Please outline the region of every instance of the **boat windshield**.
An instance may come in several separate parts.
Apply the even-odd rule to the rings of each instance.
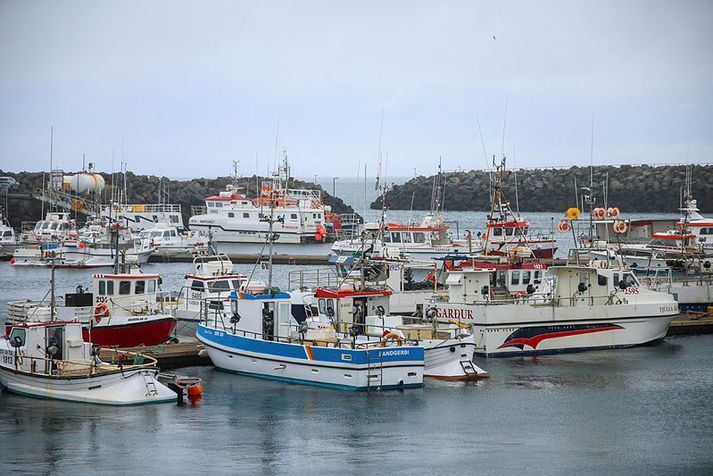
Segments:
[[[230,292],[230,285],[229,280],[216,280],[214,281],[208,281],[208,288],[209,292],[219,293],[224,292]]]

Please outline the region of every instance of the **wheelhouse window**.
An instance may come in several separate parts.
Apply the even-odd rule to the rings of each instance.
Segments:
[[[513,236],[515,230],[513,229],[515,228],[506,228],[506,236]]]
[[[216,202],[215,205],[216,208],[221,208],[223,207],[223,203],[221,202]]]
[[[541,283],[541,279],[542,271],[538,270],[535,270],[534,273],[534,284],[539,284]]]
[[[149,280],[148,283],[148,294],[155,293],[156,289],[156,281],[154,280]]]
[[[493,235],[496,236],[502,236],[503,232],[502,228],[496,227],[497,228],[493,228]]]
[[[292,213],[291,215],[290,213],[290,219],[293,220],[297,220],[298,218],[297,214],[296,213]]]
[[[233,212],[229,212],[228,215],[229,218],[234,218],[234,214]]]
[[[392,242],[395,243],[401,243],[401,233],[399,232],[392,232]]]
[[[248,213],[243,213],[243,218],[250,218],[250,214]]]
[[[114,295],[114,282],[112,281],[107,281],[106,286],[106,295]]]
[[[204,287],[203,282],[198,280],[193,280],[191,286],[191,290],[195,291],[202,292],[204,291]]]
[[[386,243],[390,243],[392,242],[391,235],[390,233],[384,233],[383,238],[383,242]]]
[[[179,219],[177,215],[172,215],[168,218],[170,219],[170,223],[179,223]]]
[[[627,287],[637,287],[638,283],[635,277],[630,273],[624,273],[622,276],[622,280],[626,283]]]
[[[531,271],[527,270],[528,271],[523,271],[522,276],[522,285],[529,284],[531,280]]]
[[[235,279],[231,281],[231,282],[233,290],[238,291],[242,290],[241,289],[241,285],[240,280]]]
[[[163,232],[163,237],[168,238],[170,237],[170,232],[168,230]]]
[[[98,294],[101,295],[105,295],[106,293],[106,282],[102,280],[100,280],[98,284]]]
[[[129,281],[120,281],[119,284],[119,295],[126,295],[130,294],[131,290],[131,282]]]
[[[318,305],[319,313],[323,315],[326,315],[326,304],[325,299],[319,299],[318,301]]]
[[[145,292],[146,282],[142,280],[140,281],[136,281],[135,284],[135,289],[134,293],[138,295],[139,294],[144,294]]]
[[[215,281],[208,281],[208,288],[210,292],[218,293],[230,291],[230,285],[228,280],[219,280]]]
[[[403,232],[402,235],[402,242],[405,243],[411,243],[412,241],[411,233],[407,232]]]
[[[9,336],[11,342],[15,341],[18,342],[19,346],[24,346],[26,342],[26,329],[18,328],[13,328]]]
[[[511,272],[511,285],[519,285],[520,283],[520,272],[519,270],[515,270]]]
[[[413,235],[413,242],[416,243],[425,243],[426,240],[423,232],[414,232]]]
[[[607,277],[602,275],[598,275],[598,285],[601,286],[606,286],[608,281]]]

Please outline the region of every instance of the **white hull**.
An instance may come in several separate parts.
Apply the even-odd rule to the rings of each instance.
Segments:
[[[440,257],[451,254],[462,253],[468,251],[468,247],[448,246],[420,246],[417,244],[413,244],[405,246],[397,244],[389,244],[388,248],[390,253],[394,251],[401,255],[415,259],[423,259],[435,257]],[[338,256],[353,256],[354,253],[361,251],[362,245],[360,239],[358,242],[344,241],[337,241],[331,248],[332,253]],[[383,252],[382,245],[377,242],[374,247],[374,252],[380,254]],[[480,250],[473,248],[474,252]]]
[[[474,328],[477,355],[492,356],[525,355],[635,346],[657,341],[665,337],[670,323],[678,313],[678,307],[674,305],[662,305],[658,303],[647,303],[600,306],[558,306],[530,304],[512,304],[471,306],[455,304],[438,306],[439,319],[460,319],[473,324]]]
[[[147,369],[130,370],[91,377],[49,377],[35,376],[22,372],[18,372],[3,366],[0,369],[0,383],[9,390],[15,393],[42,398],[97,404],[114,405],[133,405],[154,403],[175,402],[177,397],[175,393],[156,380],[157,370]]]
[[[369,365],[352,363],[343,360],[329,362],[321,360],[317,361],[303,358],[294,358],[272,353],[254,352],[240,348],[228,347],[213,340],[208,340],[200,327],[197,338],[205,345],[208,355],[217,368],[227,371],[261,378],[347,390],[361,390],[418,387],[422,386],[424,366],[423,361],[404,361]],[[294,344],[283,344],[260,340],[259,345],[267,349],[277,346],[289,346],[296,350],[305,346]],[[382,352],[399,352],[394,347],[373,349],[372,353],[375,358]],[[335,354],[354,355],[352,351],[345,349],[332,349]],[[317,352],[325,348],[312,347],[313,351]],[[254,343],[257,339],[245,339]]]
[[[330,244],[320,243],[287,243],[279,241],[272,245],[273,255],[310,256],[327,256],[330,252]],[[259,254],[268,255],[268,248],[263,242],[257,243],[247,243],[219,242],[215,243],[217,251],[225,254],[229,256],[244,255],[248,254],[253,255]]]
[[[425,361],[424,376],[434,378],[448,380],[465,380],[490,377],[488,373],[473,363],[476,348],[474,335],[468,335],[459,339],[455,338],[444,340],[425,340],[421,341],[425,349]]]

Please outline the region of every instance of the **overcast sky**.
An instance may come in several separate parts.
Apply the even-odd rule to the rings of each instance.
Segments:
[[[417,1],[164,1],[0,1],[0,168],[17,171],[48,169],[50,126],[54,126],[54,162],[66,171],[81,168],[82,153],[107,172],[124,157],[131,171],[180,177],[228,175],[237,156],[244,175],[255,173],[257,152],[261,174],[273,163],[278,120],[280,149],[287,149],[296,176],[355,176],[366,160],[371,175],[376,167],[380,117],[384,110],[382,151],[389,154],[389,176],[433,173],[440,155],[446,169],[484,167],[485,161],[476,121],[479,117],[487,153],[500,152],[506,94],[508,103],[505,150],[521,166],[589,164],[591,117],[595,122],[594,163],[713,162],[713,1],[599,1],[593,2]]]

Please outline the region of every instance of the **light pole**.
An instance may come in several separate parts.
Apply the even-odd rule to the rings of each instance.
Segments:
[[[333,191],[332,196],[335,197],[336,197],[336,181],[340,178],[338,177],[333,177]]]

